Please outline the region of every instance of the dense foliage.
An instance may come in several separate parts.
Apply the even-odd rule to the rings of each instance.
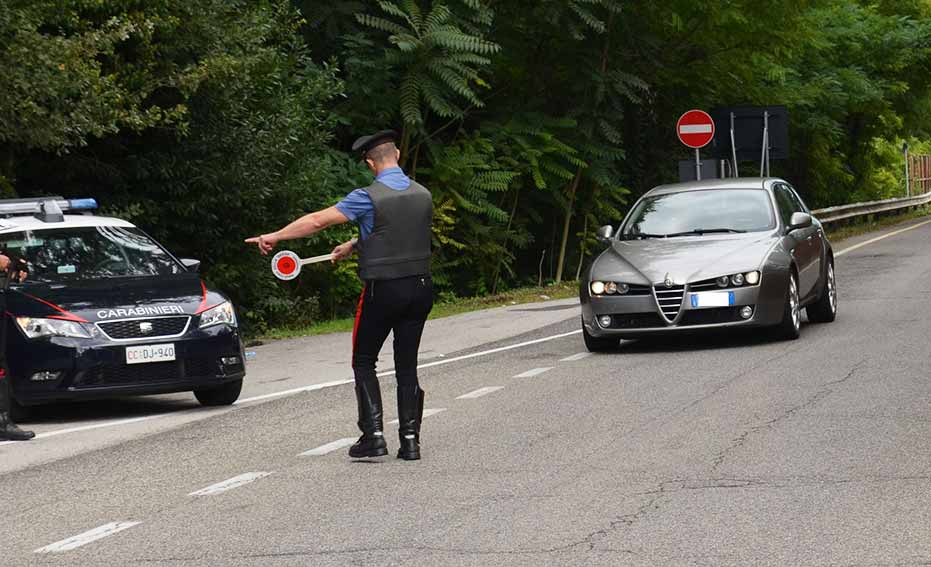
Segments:
[[[594,247],[593,229],[621,217],[633,198],[659,183],[677,180],[677,161],[691,155],[676,141],[673,125],[681,112],[694,107],[785,104],[790,112],[791,159],[774,163],[774,173],[790,178],[814,207],[898,195],[904,191],[900,145],[907,140],[916,148],[931,135],[931,7],[929,0],[670,0],[662,3],[607,0],[397,0],[323,2],[309,0],[0,0],[0,196],[97,196],[108,212],[132,219],[181,255],[203,259],[205,277],[235,297],[253,330],[346,313],[359,287],[351,265],[315,267],[293,284],[276,283],[259,254],[241,243],[244,237],[277,228],[296,215],[335,203],[345,193],[368,182],[367,173],[347,150],[356,135],[392,126],[401,132],[404,168],[433,191],[436,208],[434,267],[443,295],[482,294],[527,283],[573,278]],[[292,247],[304,254],[323,253],[353,232],[349,225]]]

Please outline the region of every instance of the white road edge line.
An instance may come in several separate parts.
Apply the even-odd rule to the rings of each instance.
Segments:
[[[348,447],[355,443],[356,438],[343,438],[310,450],[300,454],[299,456],[322,456],[343,448]]]
[[[540,368],[535,368],[514,376],[512,378],[527,378],[536,376],[544,373],[552,369],[554,367],[542,367]]]
[[[581,352],[576,354],[560,359],[560,362],[572,362],[581,360],[591,356],[592,352]]]
[[[251,483],[257,480],[268,476],[272,474],[271,472],[252,472],[240,475],[191,493],[187,496],[195,497],[210,496],[234,489]]]
[[[115,534],[140,524],[142,522],[124,521],[110,523],[39,549],[35,550],[34,553],[41,554],[66,552],[83,546],[93,542]]]
[[[444,411],[448,408],[435,408],[433,409],[425,409],[423,413],[423,417],[424,419],[431,416],[435,415]],[[390,425],[399,424],[399,419],[395,419],[387,423]]]
[[[433,367],[520,348],[567,337],[581,333],[581,329],[569,332],[541,338],[447,359],[432,362],[419,365],[418,369]],[[183,412],[171,412],[95,424],[90,425],[47,432],[36,435],[35,440],[67,434],[136,423],[180,414]],[[306,392],[353,383],[353,379],[346,379],[317,384],[238,400],[235,405],[250,403]],[[378,373],[379,377],[394,375],[395,370]],[[13,441],[0,442],[0,446],[17,443]],[[203,411],[199,408],[191,411]]]
[[[459,400],[466,399],[475,399],[483,396],[503,389],[503,386],[494,386],[492,387],[484,387],[462,395],[455,398]]]
[[[926,225],[931,224],[931,221],[923,221],[923,222],[877,237],[849,247],[835,253],[835,257],[838,257],[858,249],[882,240],[913,230]]]

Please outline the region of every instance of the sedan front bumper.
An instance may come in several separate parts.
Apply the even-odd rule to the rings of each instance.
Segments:
[[[706,330],[742,327],[759,327],[775,325],[782,320],[784,308],[787,279],[776,274],[767,274],[758,285],[724,290],[735,293],[733,306],[702,308],[692,306],[691,297],[694,292],[686,285],[678,308],[673,314],[668,308],[665,315],[661,309],[656,295],[665,292],[662,286],[641,295],[613,295],[593,296],[583,287],[581,304],[583,325],[590,336],[601,337],[635,338],[645,336],[694,332]],[[741,317],[739,311],[744,306],[752,307],[753,313],[747,320]],[[602,316],[611,316],[611,324],[605,327],[600,321]]]

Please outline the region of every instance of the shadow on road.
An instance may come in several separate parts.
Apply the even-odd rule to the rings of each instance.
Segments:
[[[641,354],[683,352],[702,350],[721,350],[751,347],[761,345],[787,343],[775,338],[765,330],[759,330],[752,333],[745,331],[721,331],[711,332],[705,331],[700,334],[675,336],[643,338],[630,341],[622,341],[620,348],[613,353],[620,354]],[[808,326],[803,323],[802,332]],[[803,335],[799,340],[805,340]]]
[[[25,416],[21,416],[19,421],[26,424],[68,424],[78,421],[93,420],[128,419],[156,414],[176,412],[201,407],[191,394],[174,396],[130,397],[96,401],[64,402],[27,408]]]

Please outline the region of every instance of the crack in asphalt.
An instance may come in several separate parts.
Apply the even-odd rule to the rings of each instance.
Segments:
[[[775,417],[761,424],[751,427],[732,440],[730,445],[723,449],[712,461],[712,471],[716,471],[732,453],[744,445],[750,437],[759,432],[772,429],[782,422],[792,417],[800,412],[813,406],[834,392],[835,387],[850,380],[865,363],[865,358],[854,365],[848,373],[842,378],[821,384],[819,390],[802,403],[787,409]]]

